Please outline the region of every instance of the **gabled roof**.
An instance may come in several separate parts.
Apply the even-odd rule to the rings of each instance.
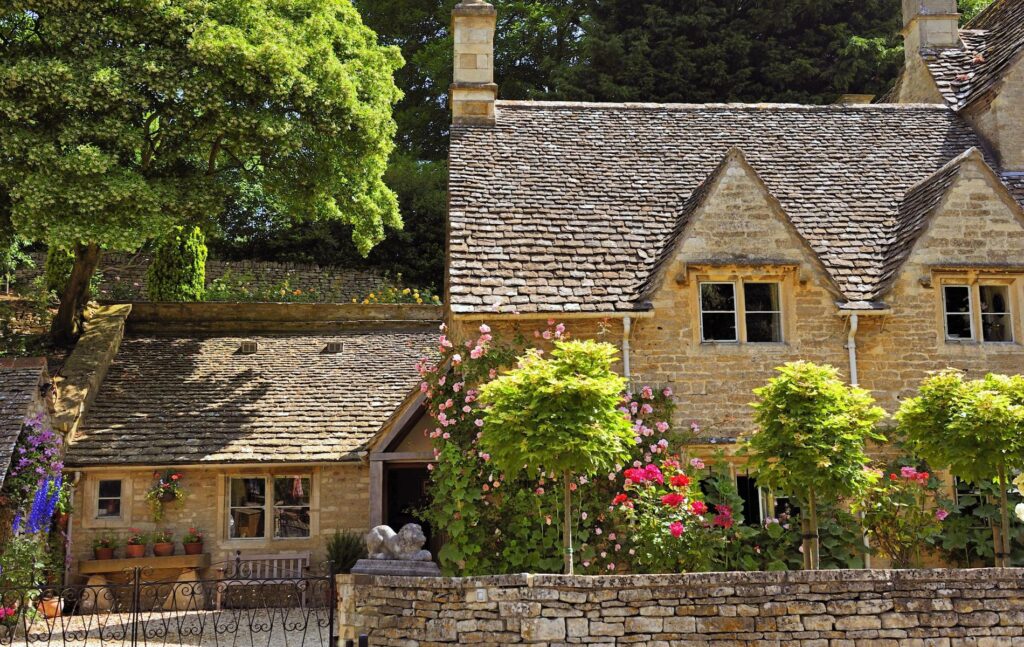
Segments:
[[[922,52],[938,87],[950,107],[959,111],[983,96],[996,86],[1010,66],[1024,50],[1024,0],[996,0],[960,30],[962,48]]]
[[[713,186],[732,164],[736,164],[747,171],[767,193],[767,198],[774,208],[778,207],[778,200],[770,192],[757,171],[750,164],[741,148],[733,146],[726,154],[719,165],[711,173],[685,201],[679,211],[676,223],[671,232],[666,238],[656,261],[641,285],[638,298],[642,301],[650,298],[655,290],[661,285],[664,279],[662,275],[672,261],[685,238],[686,233],[694,215],[707,200],[712,191]],[[780,213],[785,223],[806,248],[816,263],[817,258],[800,234],[793,226],[786,213]],[[735,258],[722,258],[721,261],[740,261]],[[774,250],[766,250],[765,258]]]
[[[665,245],[688,208],[700,201],[696,193],[731,148],[739,146],[798,231],[816,253],[846,300],[869,301],[878,295],[887,253],[898,225],[898,210],[906,191],[968,149],[982,144],[967,123],[946,107],[930,105],[807,106],[730,104],[686,105],[608,104],[499,101],[496,127],[453,125],[451,145],[449,287],[453,313],[615,312],[643,309],[642,293]]]
[[[419,381],[415,362],[426,354],[437,336],[435,324],[390,328],[385,321],[364,329],[312,334],[136,336],[125,339],[80,430],[71,441],[66,463],[76,466],[132,464],[150,465],[275,462],[312,462],[354,460]],[[252,355],[238,353],[243,340],[257,342],[259,351]],[[341,352],[326,352],[328,342],[342,342]]]
[[[4,480],[10,466],[15,447],[33,403],[40,395],[39,388],[45,372],[46,362],[43,358],[0,360],[0,484]]]

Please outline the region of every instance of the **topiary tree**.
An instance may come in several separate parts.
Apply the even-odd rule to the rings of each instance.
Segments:
[[[916,397],[905,400],[896,415],[896,420],[907,437],[910,448],[932,465],[947,468],[953,476],[975,483],[995,480],[999,486],[1000,526],[993,529],[996,566],[1008,566],[1010,547],[1009,516],[1007,496],[1010,469],[1024,467],[1024,377],[989,374],[982,380],[966,381],[962,372],[950,369],[938,373],[924,380]]]
[[[73,252],[51,244],[47,249],[44,265],[43,281],[46,292],[54,292],[58,295],[62,294],[66,286],[71,273],[75,258]]]
[[[571,528],[572,510],[571,485],[573,475],[589,475],[608,470],[627,458],[635,440],[628,418],[619,410],[627,381],[611,369],[618,350],[607,342],[575,341],[556,341],[549,358],[534,348],[520,359],[518,367],[496,378],[481,389],[480,402],[486,407],[480,449],[489,455],[493,465],[507,475],[525,471],[533,475],[551,474],[560,476],[563,484],[563,545],[565,552],[565,573],[573,574],[573,553]]]
[[[163,238],[156,247],[153,259],[147,271],[147,293],[150,300],[158,302],[194,302],[203,300],[205,291],[205,270],[208,253],[203,232],[198,226],[187,229],[179,226],[169,235]]]
[[[876,425],[885,415],[867,391],[846,384],[839,379],[837,369],[808,362],[794,362],[776,369],[779,375],[771,379],[766,386],[755,390],[758,401],[753,404],[758,430],[747,443],[745,450],[750,456],[750,466],[757,471],[758,483],[771,489],[785,492],[799,500],[803,533],[804,568],[815,569],[819,568],[818,506],[821,501],[831,502],[860,493],[876,476],[866,468],[869,462],[865,447],[867,440],[884,441],[884,437],[876,432]]]
[[[26,6],[6,2],[0,10],[0,193],[10,196],[11,219],[20,234],[74,251],[76,261],[51,329],[57,343],[73,342],[101,250],[133,250],[177,226],[216,215],[247,186],[255,186],[287,219],[341,222],[350,227],[354,245],[364,255],[384,237],[386,227],[401,227],[396,197],[383,180],[396,129],[391,108],[401,97],[392,77],[403,61],[397,48],[379,44],[375,33],[365,26],[350,0],[198,0],[174,3],[109,0],[64,3],[45,0]]]

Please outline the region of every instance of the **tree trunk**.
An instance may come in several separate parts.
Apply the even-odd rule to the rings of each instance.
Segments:
[[[79,245],[75,246],[75,260],[69,280],[61,297],[58,311],[51,324],[51,333],[54,343],[60,346],[71,346],[80,334],[82,313],[89,298],[89,285],[100,259],[100,248],[97,244]]]
[[[811,526],[809,514],[809,507],[807,507],[806,502],[802,502],[800,513],[801,533],[802,561],[802,566],[804,570],[812,570],[812,551],[810,539],[811,535]]]
[[[1010,563],[1009,557],[1010,551],[1009,517],[1007,492],[1008,486],[1005,462],[1000,462],[998,469],[998,476],[1000,492],[1000,519],[1001,527],[1000,538],[1001,540],[998,549],[996,566],[1009,567]]]
[[[818,524],[816,504],[815,492],[811,489],[808,496],[809,502],[810,537],[809,542],[811,549],[811,570],[818,570],[820,567],[820,559],[819,555],[820,549],[820,545],[818,531]]]
[[[564,496],[564,507],[563,542],[565,561],[565,574],[570,575],[574,575],[572,538],[571,527],[572,518],[571,511],[571,501],[570,476],[569,472],[565,472],[563,476]]]

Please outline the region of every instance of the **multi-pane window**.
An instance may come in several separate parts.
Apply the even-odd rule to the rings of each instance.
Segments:
[[[973,317],[971,303],[970,286],[950,285],[944,287],[944,307],[946,331],[946,338],[952,340],[970,340],[974,338],[973,329]]]
[[[783,341],[780,287],[779,283],[759,282],[701,282],[700,287],[701,325],[701,339],[705,342],[724,342],[775,343]]]
[[[981,319],[983,340],[987,342],[1013,342],[1013,337],[1009,298],[1009,290],[1007,285],[980,285],[979,290],[979,299],[981,310]]]
[[[256,538],[266,538],[269,529],[273,538],[304,538],[310,536],[310,513],[311,479],[307,476],[277,476],[273,477],[236,477],[229,479],[228,526],[228,536],[235,539]],[[268,529],[267,519],[272,520]]]
[[[991,343],[1002,343],[1014,341],[1009,286],[996,284],[971,286],[965,285],[943,285],[943,308],[946,338],[951,341],[978,340],[980,331],[980,341]],[[980,308],[980,313],[976,312],[976,307]]]
[[[97,497],[97,510],[96,517],[100,519],[115,518],[121,517],[122,501],[122,480],[100,480],[98,484]]]
[[[274,504],[273,508],[274,530],[274,536],[279,538],[292,537],[310,537],[310,481],[309,477],[289,476],[289,477],[274,477]]]

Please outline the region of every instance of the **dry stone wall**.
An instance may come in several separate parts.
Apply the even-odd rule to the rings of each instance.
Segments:
[[[578,644],[724,647],[728,645],[826,647],[992,647],[1024,644],[1024,569],[981,569],[977,570],[839,571],[584,577],[518,575],[460,579],[341,576],[339,590],[344,593],[339,616],[345,636],[361,630],[369,634],[371,645],[412,647],[457,644],[499,645],[520,644],[551,645]]]
[[[353,299],[360,299],[391,284],[385,277],[369,272],[339,267],[331,267],[309,264],[247,260],[229,261],[209,259],[206,268],[207,285],[218,279],[230,279],[231,284],[240,283],[254,291],[278,290],[286,281],[290,290],[298,289],[316,294],[321,302],[349,302]],[[98,271],[102,273],[98,298],[117,301],[146,301],[146,274],[150,261],[149,257],[117,253],[104,255]],[[45,262],[45,253],[33,253],[34,267],[23,266],[15,274],[15,285],[26,286],[42,273]]]

